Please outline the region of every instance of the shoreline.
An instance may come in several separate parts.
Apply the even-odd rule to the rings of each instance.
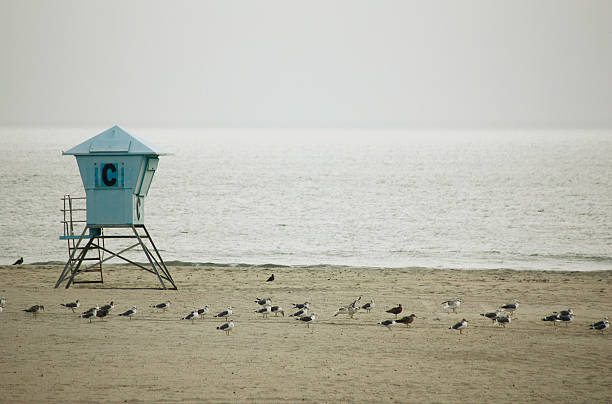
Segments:
[[[228,402],[438,402],[611,402],[612,334],[589,331],[588,324],[612,314],[612,271],[566,272],[552,271],[395,269],[262,267],[168,266],[179,290],[161,290],[154,274],[120,265],[105,266],[103,285],[77,284],[70,288],[52,288],[63,266],[55,265],[0,266],[0,297],[8,300],[0,318],[0,402]],[[59,304],[80,299],[82,311],[95,304],[115,303],[114,314],[90,323]],[[521,302],[515,318],[506,328],[497,327],[480,315],[515,299]],[[390,331],[376,323],[394,317],[384,311],[399,304],[418,317],[412,326],[397,325]],[[309,300],[318,316],[310,328],[288,316],[292,304]],[[374,298],[377,306],[369,313],[360,310],[353,319],[332,313],[361,294],[363,304]],[[284,308],[286,316],[261,317],[255,297],[269,297]],[[540,320],[548,313],[572,307],[577,317],[572,323],[553,326]],[[236,326],[229,337],[215,328],[226,321],[211,316],[232,304]],[[211,313],[195,321],[181,320],[188,312],[207,303]],[[453,298],[463,299],[458,313],[446,313],[440,302]],[[448,328],[465,317],[470,324],[462,334]],[[22,310],[36,303],[46,307],[36,318]],[[134,305],[139,309],[132,320],[116,316]],[[172,303],[168,311],[157,311],[150,306],[170,299]],[[265,281],[274,272],[274,282]]]

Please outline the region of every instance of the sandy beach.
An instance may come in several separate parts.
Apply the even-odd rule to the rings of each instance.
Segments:
[[[0,403],[33,402],[352,402],[443,403],[544,402],[603,403],[612,401],[612,334],[589,331],[589,324],[612,314],[611,272],[475,271],[319,267],[315,268],[170,266],[179,291],[159,290],[155,276],[123,265],[106,267],[104,285],[79,284],[67,289],[53,289],[62,266],[50,265],[0,266],[0,297],[7,301],[0,317]],[[521,303],[514,319],[505,329],[479,315],[516,299]],[[390,331],[376,323],[394,317],[384,311],[398,304],[417,316],[413,326],[397,325]],[[353,319],[332,313],[361,295],[363,304],[374,298],[376,306],[371,312],[358,312]],[[107,318],[90,322],[78,316],[84,309],[113,300],[116,306]],[[308,301],[318,317],[310,327],[289,316],[293,304]],[[255,297],[267,297],[285,309],[286,316],[261,317]],[[572,323],[553,325],[540,320],[546,314],[571,307],[577,315]],[[236,327],[229,337],[215,328],[226,321],[211,317],[231,304]],[[208,304],[211,313],[193,322],[180,320],[192,310]],[[458,313],[446,313],[440,302],[455,297],[463,299]],[[464,317],[470,324],[462,334],[448,328]],[[77,314],[59,304],[78,299],[82,302]],[[46,306],[35,318],[23,310],[37,303]],[[134,306],[139,310],[132,320],[116,315]],[[150,306],[170,299],[171,305],[167,311],[157,311]],[[274,272],[276,281],[265,282]]]

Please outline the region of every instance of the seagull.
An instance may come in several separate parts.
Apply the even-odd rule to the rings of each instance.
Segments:
[[[86,314],[90,312],[94,312],[92,311],[102,309],[97,305],[94,307],[90,308],[82,313],[82,314]]]
[[[347,306],[344,306],[339,308],[333,315],[336,316],[339,314],[347,314],[352,318],[355,313],[361,308],[359,307],[355,307],[351,305]]]
[[[501,309],[512,311],[511,312],[512,315],[516,309],[517,310],[519,306],[519,303],[515,298],[514,303],[506,304],[502,306],[501,305]]]
[[[227,306],[227,308],[226,310],[219,313],[213,316],[216,317],[224,317],[227,319],[233,312],[231,308],[231,306]]]
[[[609,328],[609,321],[608,317],[606,317],[602,320],[594,323],[590,325],[590,329],[595,330],[601,331],[602,335],[605,330]]]
[[[410,326],[411,324],[417,316],[414,314],[409,315],[411,316],[406,316],[398,320],[395,321],[398,323],[402,323],[407,325],[405,326]]]
[[[74,302],[66,303],[62,303],[61,306],[71,309],[73,313],[75,312],[75,308],[76,308],[80,307],[80,303],[78,299]]]
[[[563,310],[559,312],[559,315],[563,316],[567,316],[574,315],[574,313],[572,309],[570,308],[567,309],[569,310]]]
[[[267,280],[267,282],[270,282],[275,280],[274,274],[272,274]]]
[[[308,308],[304,307],[306,308],[301,309],[294,313],[289,315],[291,317],[299,317],[306,316],[308,312]]]
[[[491,319],[494,325],[495,321],[499,314],[503,312],[503,310],[499,309],[494,312],[482,313],[480,315],[490,319]]]
[[[510,324],[511,320],[511,318],[508,314],[507,316],[498,316],[493,320],[494,322],[494,324],[500,324],[501,326],[505,328],[506,324]]]
[[[296,319],[300,321],[306,322],[306,323],[309,329],[309,327],[310,323],[315,320],[316,316],[315,313],[313,313],[309,315],[305,315],[297,318]]]
[[[386,320],[379,323],[378,323],[379,325],[387,327],[388,330],[391,331],[391,327],[395,325],[396,323],[396,321],[394,320]]]
[[[399,305],[396,307],[394,307],[388,310],[386,310],[387,313],[394,314],[396,319],[397,319],[397,315],[401,313],[403,309],[401,304],[397,304]]]
[[[462,329],[467,327],[468,323],[469,322],[465,319],[461,319],[463,320],[448,328],[450,329],[459,330],[460,332],[461,335],[462,333]]]
[[[24,260],[23,257],[20,257],[19,259],[15,261],[12,265],[19,265],[23,264]]]
[[[561,321],[559,317],[559,313],[557,312],[552,312],[554,313],[543,318],[542,317],[542,321],[551,322],[552,322],[555,327],[558,321]]]
[[[150,307],[152,307],[158,309],[163,309],[161,310],[165,311],[169,308],[170,304],[170,301],[165,301],[167,302],[160,303],[156,305]]]
[[[193,324],[193,320],[199,317],[199,315],[198,310],[195,310],[191,312],[186,316],[181,319],[184,320],[192,320],[192,324]]]
[[[133,306],[132,308],[118,315],[121,316],[125,316],[129,318],[131,321],[132,316],[137,312],[136,307],[137,306]]]
[[[44,306],[42,305],[34,305],[29,308],[24,310],[26,312],[33,313],[34,317],[36,317],[36,315],[38,312],[39,311],[44,311]]]
[[[114,308],[114,303],[112,300],[110,303],[99,308],[99,310],[103,310],[110,311]]]
[[[98,310],[99,309],[94,309],[93,311],[89,311],[81,315],[80,316],[80,317],[85,319],[89,319],[90,324],[91,322],[93,317],[96,317]]]
[[[3,310],[3,306],[0,305],[0,314]]]
[[[275,314],[276,317],[279,314],[277,313],[281,313],[284,318],[284,311],[282,307],[278,306],[271,306],[271,312]]]
[[[564,315],[559,315],[559,320],[566,323],[566,327],[568,323],[573,321],[574,317],[574,316],[572,313],[571,315],[563,316]]]
[[[301,304],[293,304],[293,307],[298,309],[309,308],[310,302],[307,301]]]
[[[95,316],[99,318],[103,318],[107,316],[109,312],[109,310],[99,309],[98,311],[97,309]]]
[[[233,320],[230,320],[230,321],[220,326],[216,327],[217,330],[220,330],[225,331],[226,335],[230,336],[229,335],[231,330],[234,328],[234,324]]]
[[[203,317],[203,316],[209,312],[209,309],[207,305],[204,306],[204,307],[197,310],[198,315]]]
[[[0,306],[4,306],[6,303],[6,299],[2,298],[0,298]]]
[[[361,309],[363,309],[367,311],[369,313],[375,306],[374,300],[372,298],[370,302],[365,304],[361,306]]]
[[[255,302],[262,306],[269,305],[271,304],[271,298],[267,297],[269,298],[256,298]]]
[[[257,313],[263,314],[261,315],[263,316],[261,317],[266,318],[269,313],[271,313],[271,306],[266,306],[262,308],[255,311]]]
[[[449,310],[447,309],[452,309],[452,313],[456,313],[456,310],[460,307],[461,303],[461,301],[460,299],[456,299],[454,300],[450,300],[443,302],[442,301],[443,309]]]

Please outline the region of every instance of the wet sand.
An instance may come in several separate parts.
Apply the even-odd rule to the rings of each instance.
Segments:
[[[612,334],[589,331],[589,324],[612,314],[612,272],[564,272],[334,268],[197,267],[175,266],[169,268],[180,290],[159,290],[156,276],[124,266],[107,266],[104,286],[80,284],[67,289],[53,289],[62,267],[53,265],[0,266],[0,297],[8,300],[0,317],[0,402],[294,402],[492,403],[497,402],[612,402]],[[310,328],[290,317],[257,315],[255,297],[269,297],[291,314],[291,303],[312,302],[312,310],[319,315]],[[109,317],[90,323],[59,304],[80,299],[81,310],[114,300],[116,307]],[[521,302],[515,318],[505,330],[480,315],[516,298]],[[406,313],[419,316],[410,328],[399,324],[390,331],[376,323],[394,317],[384,310],[401,303]],[[360,312],[353,318],[332,315],[337,308],[361,295],[363,304],[374,298],[376,306],[370,313]],[[571,307],[577,315],[572,323],[553,326],[540,320],[544,315]],[[228,336],[215,328],[225,322],[211,316],[232,304],[236,329]],[[180,320],[189,311],[207,304],[211,313],[193,322]],[[457,297],[464,301],[457,314],[444,312],[440,302]],[[470,323],[462,335],[447,328],[465,317]],[[35,317],[22,310],[34,304],[43,304],[46,310]],[[139,309],[132,320],[116,315],[134,305]],[[170,299],[171,305],[167,312],[158,312],[150,306]],[[264,281],[274,272],[275,282]]]

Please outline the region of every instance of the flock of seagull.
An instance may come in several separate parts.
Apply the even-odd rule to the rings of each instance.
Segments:
[[[519,302],[515,299],[514,302],[502,305],[494,311],[480,314],[482,316],[492,320],[493,324],[505,327],[511,323],[519,307]],[[376,307],[373,299],[364,304],[360,304],[362,296],[360,296],[348,304],[341,306],[333,313],[333,317],[340,315],[348,315],[351,319],[358,312],[363,310],[369,312]],[[318,316],[310,310],[310,302],[306,301],[302,303],[292,303],[292,313],[288,316],[306,324],[308,329]],[[400,304],[384,311],[396,317],[377,323],[390,330],[397,324],[404,324],[409,328],[417,317],[415,313],[398,319],[398,315],[402,313],[404,308]],[[260,307],[253,312],[259,314],[264,318],[271,314],[285,316],[285,311],[281,306],[272,304],[271,298],[258,298],[254,302]],[[81,313],[79,317],[91,321],[96,318],[105,318],[114,308],[114,301],[109,302],[111,303],[101,306],[96,305]],[[570,309],[558,311],[544,317],[541,321],[556,323],[562,322],[567,324],[574,321],[574,311]],[[229,318],[233,313],[232,307],[229,306],[212,317],[222,319],[223,317],[227,322],[215,328],[229,336],[235,325],[234,321]],[[202,318],[209,313],[209,306],[205,305],[188,313],[180,320],[191,320],[192,322],[198,318]],[[461,299],[453,299],[442,302],[442,308],[448,312],[456,313],[462,303]],[[590,329],[602,332],[610,327],[609,320],[607,316],[603,320],[590,324]],[[461,334],[468,325],[469,321],[464,318],[453,325],[448,329],[457,330]],[[44,311],[44,305],[38,304],[23,310],[31,314],[35,317],[40,311]],[[60,304],[75,313],[80,306],[80,300]],[[156,310],[167,311],[171,304],[170,300],[150,306]],[[137,312],[137,307],[133,307],[117,315],[117,316],[132,318]],[[0,299],[0,313],[2,312],[7,299]]]

